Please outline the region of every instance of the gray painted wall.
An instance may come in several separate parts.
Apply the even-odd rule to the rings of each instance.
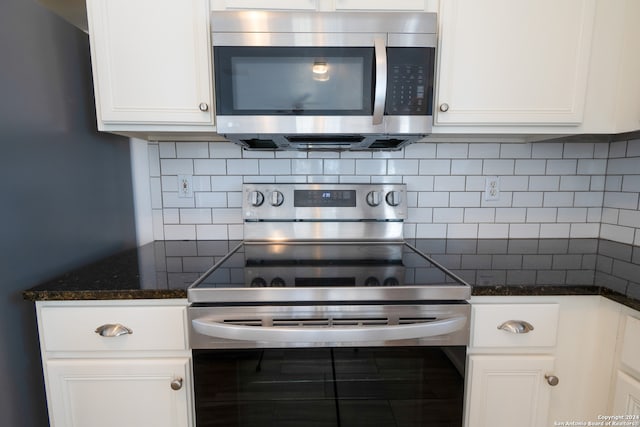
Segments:
[[[22,300],[21,291],[74,267],[135,244],[135,236],[129,151],[127,139],[97,133],[87,36],[31,0],[3,0],[0,5],[0,376],[4,380],[0,392],[0,412],[3,426],[42,427],[48,423],[33,304]]]

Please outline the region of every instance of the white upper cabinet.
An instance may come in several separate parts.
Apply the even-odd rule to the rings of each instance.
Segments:
[[[434,108],[435,124],[439,126],[455,125],[470,126],[535,126],[580,125],[583,117],[596,0],[445,0],[440,5],[440,37],[437,94]]]
[[[318,0],[211,0],[211,8],[214,10],[237,9],[263,9],[267,10],[271,9],[276,10],[316,10],[318,6]]]
[[[206,125],[213,129],[213,111],[209,37],[209,0],[87,0],[87,8],[99,128],[103,130],[119,130],[127,128],[116,124],[147,125],[151,124]]]

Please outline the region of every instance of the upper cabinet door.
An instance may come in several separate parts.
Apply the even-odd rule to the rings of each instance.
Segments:
[[[213,124],[211,71],[209,45],[209,2],[205,0],[87,0],[87,6],[98,117],[103,123],[170,124]]]
[[[448,0],[441,3],[439,63],[435,123],[439,125],[576,125],[582,123],[596,0]]]
[[[272,9],[276,10],[280,9],[285,10],[313,10],[317,9],[319,0],[211,0],[211,8],[214,10],[237,9]]]

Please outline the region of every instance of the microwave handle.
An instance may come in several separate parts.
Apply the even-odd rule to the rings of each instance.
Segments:
[[[386,47],[384,39],[380,38],[375,38],[374,41],[376,77],[374,96],[373,125],[377,125],[382,124],[386,99],[387,85],[387,62]]]

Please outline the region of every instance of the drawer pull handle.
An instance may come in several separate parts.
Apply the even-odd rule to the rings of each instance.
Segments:
[[[519,320],[510,320],[505,322],[498,326],[498,329],[511,333],[517,334],[521,334],[528,333],[534,330],[534,327],[529,323],[525,321]]]
[[[183,385],[183,379],[181,378],[177,378],[172,381],[171,382],[171,389],[175,391],[177,391],[181,389]]]
[[[95,329],[95,333],[96,333],[103,337],[117,337],[122,335],[133,334],[132,330],[120,324],[104,324]]]

